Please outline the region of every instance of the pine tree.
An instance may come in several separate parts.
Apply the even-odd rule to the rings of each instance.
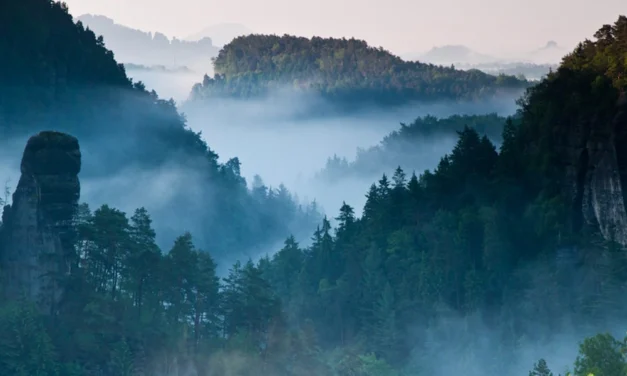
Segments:
[[[57,376],[56,354],[51,340],[46,331],[42,318],[33,305],[27,302],[12,302],[4,305],[0,311],[0,374],[4,375],[27,376]]]
[[[133,356],[129,347],[125,339],[121,339],[113,348],[109,364],[109,371],[111,375],[122,376],[135,376],[133,364]]]
[[[194,271],[190,300],[191,300],[194,330],[194,349],[198,348],[201,340],[210,340],[218,337],[221,324],[220,319],[221,312],[220,307],[221,303],[219,279],[216,274],[216,264],[212,257],[206,252],[200,251],[197,254],[196,268]]]
[[[156,290],[159,284],[159,272],[161,253],[156,244],[156,236],[155,232],[152,228],[152,221],[146,209],[141,208],[136,210],[134,214],[131,218],[130,238],[132,245],[129,251],[126,262],[126,287],[132,295],[134,304],[137,309],[138,316],[141,317],[142,307],[145,303],[145,296],[148,294],[153,305],[158,301]]]
[[[529,372],[529,376],[553,376],[552,372],[550,370],[547,365],[546,361],[544,359],[540,359],[534,366],[533,370]]]
[[[164,277],[167,284],[166,298],[169,305],[167,312],[171,323],[177,326],[185,327],[187,322],[192,319],[192,296],[195,288],[194,283],[194,278],[196,274],[198,259],[195,247],[192,241],[192,237],[190,233],[186,233],[176,239],[172,248],[164,261],[166,273]]]

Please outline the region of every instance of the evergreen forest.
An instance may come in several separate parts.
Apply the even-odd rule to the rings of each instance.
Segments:
[[[513,78],[405,61],[357,40],[263,36],[239,37],[222,49],[214,63],[217,75],[194,88],[195,95],[211,97],[214,90],[245,98],[284,82],[313,87],[329,97],[397,103],[426,98],[460,100],[495,94],[501,89],[525,89],[516,115],[505,118],[494,114],[437,118],[428,115],[400,128],[363,156],[395,166],[371,183],[361,216],[349,204],[319,212],[315,203],[302,203],[284,187],[268,187],[260,180],[250,186],[241,175],[237,157],[222,163],[198,133],[191,130],[173,101],[164,100],[128,78],[103,39],[72,19],[65,4],[49,0],[2,0],[0,12],[0,136],[7,139],[52,129],[76,135],[86,158],[81,179],[96,176],[107,178],[131,163],[141,170],[177,164],[195,173],[201,194],[193,197],[200,213],[198,230],[176,234],[174,242],[161,243],[151,214],[138,199],[134,212],[106,206],[79,205],[71,225],[76,234],[70,254],[76,266],[58,281],[63,287],[59,307],[52,315],[25,298],[0,300],[0,375],[31,376],[306,376],[527,375],[627,376],[627,339],[623,339],[627,269],[625,208],[627,171],[627,17],[620,16],[566,56],[560,66],[535,85]],[[415,140],[429,140],[442,132],[454,138],[454,147],[428,171],[412,171],[397,153]],[[228,256],[271,244],[280,234],[283,245],[257,259],[245,257],[227,265],[219,264]],[[360,171],[359,160],[354,166],[337,159],[328,170],[344,168],[338,175]],[[574,349],[567,369],[550,361],[560,357],[560,348]],[[90,170],[89,160],[100,153],[110,159],[103,170]],[[187,191],[169,206],[174,220],[183,220],[185,212],[176,210]],[[115,139],[115,152],[95,147]],[[299,242],[303,228],[315,229]],[[0,291],[11,282],[1,277]]]

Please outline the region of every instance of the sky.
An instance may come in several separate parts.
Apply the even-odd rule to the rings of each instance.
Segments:
[[[534,50],[553,40],[570,49],[585,38],[590,38],[601,25],[614,22],[620,14],[627,14],[627,0],[387,0],[383,1],[365,0],[228,0],[65,0],[75,17],[86,13],[105,15],[121,24],[146,31],[159,31],[170,37],[184,38],[210,25],[222,23],[240,23],[258,33],[291,34],[309,37],[313,36],[356,37],[376,46],[381,46],[397,54],[425,51],[436,45],[463,44],[483,53],[508,53]]]

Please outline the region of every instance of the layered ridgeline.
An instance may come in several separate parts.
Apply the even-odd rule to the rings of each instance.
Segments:
[[[401,124],[400,129],[392,132],[388,135],[377,145],[364,149],[358,149],[354,160],[350,161],[345,157],[334,156],[328,159],[326,165],[317,175],[317,179],[322,179],[330,184],[340,182],[344,180],[357,178],[370,180],[394,169],[400,167],[406,171],[414,171],[419,172],[436,167],[442,155],[453,149],[461,132],[466,132],[470,128],[486,139],[482,142],[492,142],[498,145],[502,140],[502,133],[507,120],[503,117],[493,114],[487,115],[455,115],[445,118],[438,118],[430,115],[418,118],[409,124]]]
[[[186,373],[205,375],[290,375],[388,376],[425,374],[520,375],[533,367],[532,376],[564,374],[568,365],[574,376],[627,374],[625,343],[605,334],[582,339],[601,331],[624,334],[626,272],[623,179],[625,145],[621,137],[627,126],[625,92],[627,17],[620,17],[614,25],[602,27],[595,41],[586,41],[567,57],[561,67],[525,95],[518,120],[506,122],[499,150],[470,127],[462,131],[452,152],[441,159],[435,170],[408,177],[401,169],[372,185],[361,218],[357,218],[349,205],[340,207],[335,230],[325,218],[313,235],[312,245],[303,248],[290,236],[281,250],[257,263],[234,264],[227,278],[219,281],[211,254],[197,250],[189,233],[177,239],[166,255],[158,250],[148,211],[139,209],[130,217],[106,205],[92,212],[82,206],[70,227],[76,229],[74,248],[60,240],[68,227],[46,216],[49,200],[36,201],[25,188],[41,185],[43,193],[72,193],[65,198],[75,207],[75,189],[56,191],[50,181],[24,176],[13,201],[43,216],[41,228],[13,220],[21,210],[14,205],[2,228],[2,237],[30,232],[30,237],[19,236],[2,255],[20,255],[16,248],[44,233],[60,241],[37,248],[75,261],[50,281],[62,286],[55,309],[42,317],[38,310],[48,307],[45,302],[34,305],[13,298],[1,300],[0,320],[0,373],[10,375],[168,375]],[[53,155],[77,155],[73,137],[63,136],[64,149],[47,143]],[[35,249],[22,254],[21,265],[45,265],[47,258],[30,259]],[[22,268],[32,274],[17,281],[37,281],[46,268]],[[70,169],[62,175],[71,183],[77,169]],[[31,162],[33,154],[31,141],[23,158]],[[10,268],[2,257],[2,276]],[[63,184],[57,188],[73,188],[76,184]],[[3,290],[13,282],[4,279]],[[15,296],[10,288],[5,297]]]
[[[218,49],[212,42],[211,38],[206,37],[196,41],[187,41],[174,38],[170,39],[163,34],[158,32],[152,33],[139,30],[118,24],[113,20],[103,16],[86,14],[76,18],[81,22],[99,35],[103,35],[107,42],[107,47],[116,53],[117,60],[132,70],[151,68],[158,71],[162,66],[171,69],[176,69],[180,71],[184,69],[195,70],[204,73],[211,70],[211,59],[217,55]]]
[[[214,62],[215,77],[205,77],[204,82],[193,87],[191,100],[200,100],[218,97],[250,98],[267,95],[277,91],[289,89],[320,94],[326,99],[341,100],[341,104],[356,103],[401,104],[413,101],[466,100],[492,97],[499,93],[521,90],[530,84],[511,76],[492,76],[477,70],[462,71],[449,67],[406,61],[380,48],[375,48],[360,40],[315,37],[311,39],[286,35],[281,37],[273,35],[250,35],[237,38],[222,48]]]
[[[25,0],[21,1],[3,1],[0,6],[0,131],[0,147],[6,151],[12,141],[25,142],[27,137],[42,130],[66,131],[80,139],[84,155],[82,172],[84,200],[98,204],[105,202],[122,206],[126,210],[133,210],[138,199],[154,213],[156,226],[160,229],[160,244],[168,244],[186,230],[192,231],[203,248],[210,249],[218,259],[230,257],[275,243],[291,232],[312,228],[309,214],[316,218],[316,212],[301,207],[285,188],[271,189],[259,184],[251,191],[240,174],[239,160],[220,161],[199,135],[188,128],[184,117],[177,110],[173,102],[160,99],[155,92],[147,92],[141,83],[133,83],[126,75],[124,67],[116,62],[113,53],[106,48],[105,41],[79,23],[75,24],[63,4],[46,0]],[[4,166],[17,169],[18,163],[5,162]],[[11,154],[18,156],[21,150],[14,150]]]

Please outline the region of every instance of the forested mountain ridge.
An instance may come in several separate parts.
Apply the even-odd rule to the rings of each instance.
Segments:
[[[203,38],[197,41],[187,41],[174,38],[170,39],[160,32],[151,33],[135,29],[118,24],[113,20],[104,16],[87,14],[80,16],[76,19],[99,35],[103,35],[107,42],[108,48],[115,52],[119,62],[126,64],[132,64],[150,66],[165,66],[169,68],[184,66],[198,71],[202,74],[211,70],[211,59],[217,55],[218,49],[212,42],[211,38]]]
[[[476,70],[464,71],[417,62],[404,61],[381,48],[375,48],[360,40],[315,37],[311,39],[286,35],[281,37],[274,35],[250,35],[237,38],[222,48],[214,62],[215,77],[205,77],[204,82],[193,87],[191,98],[195,100],[222,96],[245,98],[265,95],[273,91],[288,88],[315,92],[332,99],[340,99],[344,102],[373,102],[383,104],[397,104],[420,100],[469,100],[488,97],[503,91],[524,89],[529,83],[508,75],[492,76]]]
[[[625,189],[627,182],[627,148],[624,147],[627,135],[627,109],[625,72],[627,68],[627,18],[621,15],[615,24],[603,26],[595,35],[595,41],[587,40],[565,57],[560,67],[539,84],[530,89],[521,101],[522,125],[516,146],[508,142],[507,146],[528,157],[526,173],[537,174],[538,182],[542,181],[543,194],[559,196],[572,214],[568,222],[576,232],[587,226],[598,227],[605,238],[612,238],[627,246],[627,216],[625,210]]]
[[[200,135],[189,128],[183,115],[179,113],[173,101],[160,99],[155,92],[148,92],[141,82],[134,83],[127,77],[124,67],[116,62],[114,54],[107,49],[105,40],[84,27],[80,22],[74,23],[65,4],[48,0],[12,0],[0,2],[0,96],[0,141],[23,139],[42,130],[67,131],[80,140],[84,154],[81,178],[98,186],[117,179],[135,180],[123,192],[109,194],[118,198],[131,196],[130,187],[142,186],[143,197],[151,188],[158,187],[171,175],[187,183],[172,186],[167,202],[145,202],[161,209],[155,220],[162,228],[160,240],[167,244],[184,230],[195,230],[199,243],[220,258],[274,244],[289,233],[314,226],[311,222],[320,215],[315,210],[301,206],[284,187],[269,188],[262,184],[251,190],[240,173],[240,161],[236,158],[221,163],[216,153],[210,149]],[[189,222],[170,221],[172,215],[184,216]]]
[[[399,165],[406,171],[415,171],[420,172],[437,165],[443,152],[448,152],[453,148],[460,132],[467,127],[473,129],[481,135],[485,135],[493,143],[500,144],[506,119],[496,114],[486,115],[455,115],[445,118],[439,118],[429,115],[415,119],[412,123],[408,124],[401,123],[401,127],[383,138],[379,144],[366,149],[358,149],[355,160],[350,162],[345,158],[341,158],[336,155],[328,159],[324,168],[317,174],[317,178],[324,179],[330,184],[347,179],[358,177],[372,178],[374,174],[380,174],[384,171],[391,171]]]
[[[563,351],[583,336],[600,331],[624,332],[627,257],[619,232],[605,232],[608,224],[620,231],[620,176],[625,143],[614,141],[626,125],[622,95],[627,18],[621,16],[613,26],[602,27],[596,41],[583,44],[556,72],[526,93],[518,118],[506,120],[499,149],[469,126],[463,129],[452,152],[441,159],[437,167],[418,176],[397,169],[390,178],[384,176],[369,189],[362,217],[357,218],[349,204],[340,207],[335,229],[323,218],[307,248],[288,236],[282,249],[258,262],[236,263],[222,282],[217,277],[215,260],[195,247],[190,233],[177,238],[166,255],[158,250],[148,211],[139,208],[131,217],[107,205],[93,211],[82,205],[73,223],[78,235],[71,253],[79,262],[60,280],[69,291],[57,314],[43,315],[25,301],[2,300],[0,316],[0,373],[24,375],[131,375],[193,373],[201,375],[386,376],[426,374],[517,375],[534,366],[530,376],[550,376],[549,366],[562,368],[564,355],[575,359],[572,375],[627,375],[626,343],[606,334],[583,340],[578,353]]]

